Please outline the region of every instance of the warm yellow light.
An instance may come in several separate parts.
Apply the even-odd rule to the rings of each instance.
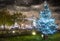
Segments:
[[[41,37],[43,38],[44,36],[42,33]]]
[[[12,31],[12,33],[15,33],[15,31]]]
[[[36,35],[36,32],[32,32],[32,35]]]
[[[24,24],[21,25],[24,26]]]

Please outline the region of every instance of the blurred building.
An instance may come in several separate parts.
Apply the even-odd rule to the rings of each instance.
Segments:
[[[26,7],[26,6],[17,6],[17,5],[14,5],[12,6],[12,5],[9,5],[6,7],[7,9],[10,12],[10,14],[13,14],[14,12],[21,12],[23,15],[26,15],[28,19],[29,17],[31,17],[32,15],[34,15],[34,17],[38,18],[39,16],[38,15],[39,15],[40,10],[42,10],[43,9],[43,3],[42,4],[38,4],[38,5],[31,5],[32,6]],[[56,12],[57,10],[56,10],[58,8],[59,9],[59,7],[53,7],[49,4],[49,7],[51,10],[52,11],[52,17],[54,17],[56,19],[56,24],[58,24],[60,30],[60,12]],[[21,1],[22,3],[21,4],[23,4],[23,2],[25,2],[26,4],[31,4],[32,3],[32,0],[30,0],[30,1],[26,0],[26,2],[24,1],[23,0]],[[28,3],[26,3],[28,1]],[[19,0],[16,0],[19,1]],[[20,3],[19,4],[17,3],[19,5]],[[31,2],[30,1],[31,1]],[[59,10],[58,11],[59,11]]]

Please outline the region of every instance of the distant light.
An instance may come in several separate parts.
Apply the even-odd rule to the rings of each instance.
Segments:
[[[43,38],[44,36],[42,33],[41,37]]]
[[[25,26],[28,27],[28,25]]]
[[[12,31],[12,33],[15,33],[15,31]]]
[[[38,5],[34,5],[36,6],[30,6],[33,8],[40,8],[40,6]]]
[[[24,26],[24,24],[21,25]]]
[[[33,7],[38,8],[39,8],[39,5],[37,5]]]
[[[36,31],[35,33],[33,30],[32,35],[36,35]]]
[[[1,24],[1,28],[4,28],[3,24],[2,26]]]

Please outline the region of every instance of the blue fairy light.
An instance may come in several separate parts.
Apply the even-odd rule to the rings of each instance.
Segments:
[[[41,31],[41,33],[46,34],[53,34],[57,31],[56,28],[57,30],[57,25],[55,23],[55,19],[50,17],[52,16],[51,13],[51,12],[49,8],[47,3],[45,2],[44,6],[44,10],[41,11],[39,17],[39,19],[37,21],[37,26],[39,31]]]

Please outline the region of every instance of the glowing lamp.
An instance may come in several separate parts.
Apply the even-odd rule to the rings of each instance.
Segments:
[[[36,31],[35,33],[33,30],[32,35],[36,35]]]

